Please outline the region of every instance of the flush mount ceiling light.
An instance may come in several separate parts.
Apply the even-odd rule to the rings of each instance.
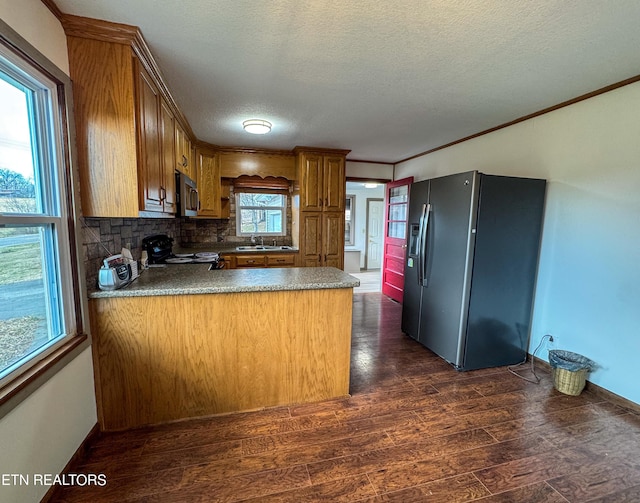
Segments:
[[[265,134],[271,131],[272,124],[266,120],[256,119],[251,119],[243,122],[243,129],[249,133],[256,134]]]
[[[377,188],[378,184],[376,183],[364,183],[364,187],[370,189]]]

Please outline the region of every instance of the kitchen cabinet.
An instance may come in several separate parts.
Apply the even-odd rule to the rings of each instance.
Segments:
[[[196,149],[196,178],[199,194],[199,202],[198,217],[217,218],[222,218],[221,196],[222,192],[220,173],[219,154],[213,151],[205,149]]]
[[[344,211],[345,199],[345,154],[324,154],[316,152],[299,151],[299,164],[301,195],[301,211]]]
[[[107,23],[96,23],[86,19],[69,16],[65,21],[70,72],[73,83],[75,125],[82,210],[84,216],[101,217],[166,217],[175,213],[175,130],[176,119],[181,115],[161,77],[159,70],[138,32],[123,26],[116,35]]]
[[[140,186],[142,190],[140,194],[140,211],[160,212],[174,214],[176,210],[174,167],[175,152],[174,135],[174,116],[153,80],[149,74],[136,58],[134,67],[138,78],[136,83],[138,138],[138,174]]]
[[[175,126],[175,141],[176,149],[175,151],[176,155],[175,159],[176,169],[180,171],[192,179],[196,178],[195,168],[193,164],[193,156],[191,140],[177,120]]]
[[[299,223],[300,266],[308,267],[330,266],[342,269],[344,261],[344,229],[345,191],[346,180],[345,173],[345,159],[348,151],[311,149],[299,147],[294,150],[298,157],[299,205],[296,209]]]
[[[301,237],[301,247],[300,255],[301,265],[305,267],[330,267],[343,268],[344,255],[344,212],[301,212],[301,229],[304,229],[304,233]]]
[[[225,268],[233,269],[246,268],[261,268],[284,267],[294,267],[296,264],[296,254],[292,253],[266,253],[262,252],[253,254],[233,254],[225,255]]]

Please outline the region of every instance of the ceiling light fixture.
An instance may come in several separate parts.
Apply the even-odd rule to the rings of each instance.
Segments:
[[[370,189],[377,188],[378,184],[376,183],[364,183],[364,187]]]
[[[271,131],[272,124],[266,120],[256,119],[251,119],[243,122],[243,129],[249,133],[256,134],[265,134]]]

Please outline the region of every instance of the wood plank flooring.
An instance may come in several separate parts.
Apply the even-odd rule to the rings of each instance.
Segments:
[[[87,502],[185,503],[250,501],[255,502],[468,502],[497,503],[640,502],[640,416],[586,392],[575,398],[553,391],[550,376],[539,369],[542,381],[538,386],[517,378],[502,368],[460,373],[400,332],[401,306],[374,292],[354,295],[354,328],[352,350],[351,398],[195,420],[118,433],[105,434],[92,445],[88,457],[71,471],[75,473],[105,473],[108,481],[105,487],[63,487],[52,501]]]

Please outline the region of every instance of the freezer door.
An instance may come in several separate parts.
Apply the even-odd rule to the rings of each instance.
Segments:
[[[402,321],[402,331],[417,340],[419,335],[422,288],[419,281],[419,269],[420,235],[421,221],[429,197],[429,180],[411,184],[408,220],[408,247],[405,264],[405,282],[403,296]]]
[[[474,229],[476,214],[478,175],[477,171],[431,179],[429,201],[431,210],[427,229],[425,255],[425,285],[422,290],[421,310],[422,314],[418,341],[457,367],[462,366],[470,284],[470,277],[474,240]]]

